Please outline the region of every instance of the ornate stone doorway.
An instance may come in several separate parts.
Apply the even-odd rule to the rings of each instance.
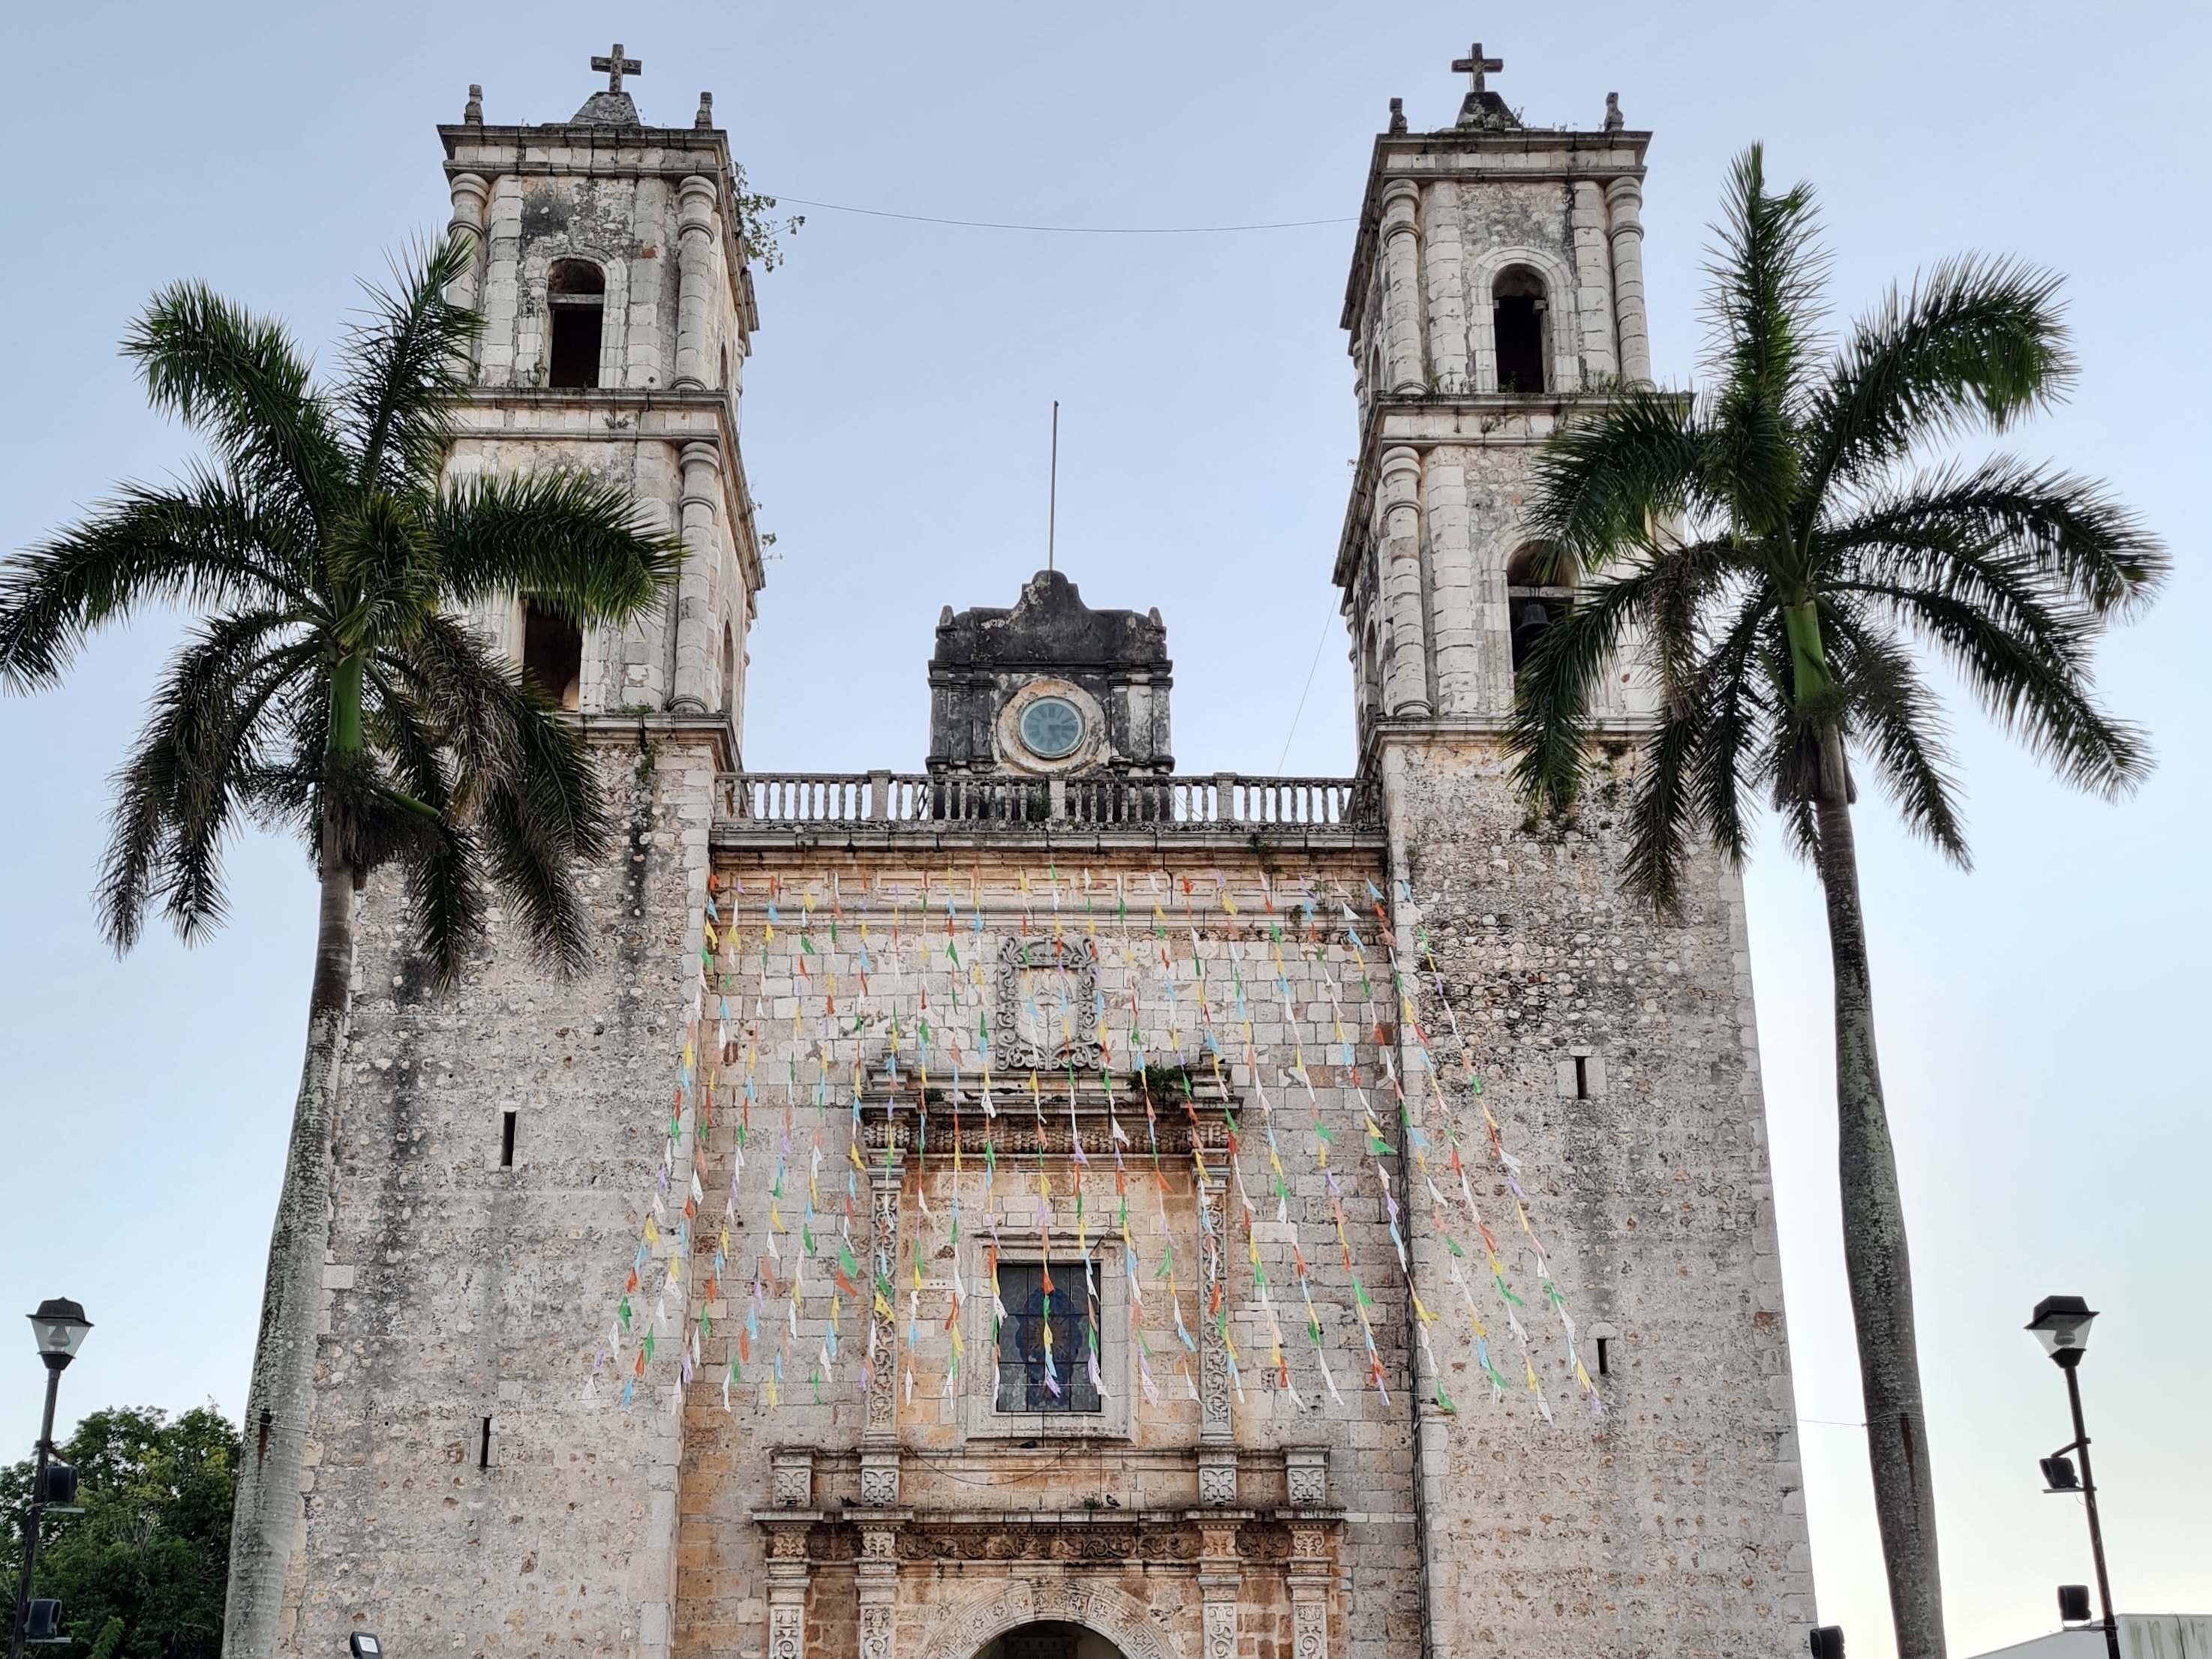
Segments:
[[[1038,1622],[1022,1626],[993,1638],[976,1652],[975,1659],[1126,1659],[1123,1650],[1103,1635],[1079,1625],[1062,1622]]]

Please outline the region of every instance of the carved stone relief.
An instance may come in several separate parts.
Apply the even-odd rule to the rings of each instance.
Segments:
[[[1098,968],[1095,947],[1087,940],[1010,937],[1000,948],[993,1062],[1002,1073],[1027,1069],[1096,1070],[1100,1060],[1097,1033]]]
[[[771,1504],[776,1508],[810,1509],[811,1501],[812,1459],[811,1453],[780,1451],[771,1455]]]
[[[1202,1211],[1202,1236],[1206,1244],[1202,1253],[1200,1388],[1201,1437],[1209,1440],[1227,1440],[1231,1436],[1231,1389],[1228,1356],[1219,1319],[1206,1310],[1212,1308],[1222,1271],[1222,1184],[1217,1181],[1200,1182],[1198,1199]],[[1208,1503],[1230,1500],[1206,1498]]]
[[[981,1594],[975,1601],[959,1606],[939,1617],[923,1640],[919,1659],[969,1659],[995,1638],[1021,1626],[1042,1620],[1064,1620],[1085,1626],[1114,1643],[1128,1659],[1172,1659],[1174,1650],[1145,1605],[1126,1593],[1108,1586],[1071,1578],[1056,1584],[1016,1582]]]
[[[873,1250],[868,1266],[869,1289],[874,1299],[870,1331],[870,1382],[866,1407],[865,1438],[879,1442],[896,1441],[897,1373],[897,1335],[895,1309],[890,1298],[881,1295],[879,1279],[896,1277],[899,1248],[900,1186],[896,1175],[876,1176],[872,1182]],[[881,1471],[863,1470],[863,1501],[875,1505],[896,1503],[897,1472],[895,1463],[890,1469],[888,1496],[870,1495],[869,1475],[875,1473],[881,1486]]]
[[[803,1601],[796,1603],[772,1601],[769,1611],[768,1659],[802,1659],[804,1607]]]
[[[1237,1457],[1233,1447],[1214,1450],[1201,1449],[1198,1455],[1198,1487],[1200,1504],[1211,1507],[1234,1506],[1237,1495]]]

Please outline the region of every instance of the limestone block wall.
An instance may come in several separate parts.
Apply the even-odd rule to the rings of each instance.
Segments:
[[[1376,1163],[1366,1156],[1338,1022],[1290,913],[1301,877],[1360,903],[1379,872],[1374,855],[1270,861],[1284,924],[1289,1007],[1274,981],[1263,868],[1249,851],[1188,861],[1154,854],[1052,854],[963,859],[950,872],[895,855],[844,851],[723,858],[726,909],[739,943],[716,967],[735,1022],[707,1150],[718,1217],[741,1121],[750,1148],[702,1369],[687,1407],[675,1649],[682,1656],[764,1651],[773,1558],[758,1513],[771,1504],[776,1455],[803,1447],[814,1459],[810,1507],[830,1518],[807,1534],[806,1652],[855,1652],[872,1498],[862,1476],[872,1448],[893,1444],[903,1454],[896,1512],[895,1652],[933,1655],[951,1632],[991,1633],[986,1614],[1010,1593],[1128,1599],[1169,1653],[1199,1652],[1206,1623],[1199,1541],[1163,1521],[1208,1505],[1197,1453],[1218,1444],[1238,1468],[1234,1510],[1270,1516],[1288,1504],[1284,1451],[1326,1447],[1334,1532],[1327,1600],[1335,1654],[1382,1659],[1419,1640],[1419,1589],[1413,1497],[1410,1313]],[[1063,1425],[1010,1428],[989,1421],[989,1220],[1012,1261],[1037,1242],[1036,1107],[1046,1119],[1054,1260],[1076,1240],[1064,1074],[996,1069],[996,1167],[987,1204],[972,981],[962,1013],[945,944],[993,964],[1005,939],[1051,935],[1050,867],[1058,871],[1060,924],[1079,939],[1096,923],[1115,1066],[1125,1065],[1126,994],[1133,980],[1148,1043],[1160,1046],[1172,1018],[1202,1085],[1209,1079],[1182,878],[1194,879],[1209,1013],[1241,1126],[1237,1158],[1211,1151],[1215,1226],[1226,1229],[1222,1293],[1242,1387],[1223,1386],[1216,1440],[1204,1363],[1181,1344],[1162,1269],[1171,1248],[1182,1326],[1203,1340],[1207,1313],[1194,1165],[1174,1139],[1181,1114],[1163,1101],[1156,1121],[1169,1146],[1155,1176],[1145,1110],[1119,1079],[1127,1182],[1120,1192],[1093,1073],[1084,1081],[1085,1232],[1099,1253],[1109,1408],[1071,1441]],[[852,1170],[849,1092],[817,1111],[805,1056],[830,996],[860,1030],[871,1073],[882,1065],[887,1009],[903,1010],[907,1097],[921,1087],[915,1041],[925,990],[933,1038],[927,1156],[906,1153],[896,1183],[896,1310],[874,1363],[895,1365],[896,1432],[878,1442],[854,1374],[868,1334],[861,1300],[844,1298],[839,1366],[813,1389],[841,1224],[869,1268],[871,1178]],[[1228,1533],[1239,1651],[1289,1654],[1293,1638],[1283,1527],[1254,1521]],[[1346,998],[1344,1035],[1378,1114],[1391,1112],[1371,1022],[1391,1024],[1386,969],[1370,1010],[1354,956],[1324,910],[1317,945]],[[793,1022],[802,1042],[777,1267],[764,1262],[768,1185],[779,1156]],[[791,1273],[816,1134],[823,1148],[806,1312],[785,1347]],[[775,1283],[726,1408],[720,1391],[759,1267]],[[1367,1292],[1388,1400],[1371,1386],[1346,1249]],[[1172,1013],[1156,963],[1152,882],[1158,881],[1181,1003]],[[1339,1399],[1321,1377],[1292,1262],[1301,1249]],[[951,1053],[965,1030],[962,1168],[951,1158]],[[1334,1135],[1342,1243],[1311,1126],[1316,1113]],[[1143,1291],[1133,1307],[1115,1228],[1124,1196]],[[1243,977],[1266,1110],[1244,1053],[1231,967]],[[964,1285],[963,1374],[948,1389],[955,1279]],[[1158,1400],[1144,1397],[1134,1346],[1112,1340],[1133,1326],[1148,1344]],[[1274,1328],[1255,1298],[1249,1261],[1255,1249],[1273,1289]],[[1272,1122],[1285,1185],[1278,1213],[1265,1136]],[[775,1405],[763,1383],[779,1346],[790,1360]],[[984,933],[972,933],[971,878],[987,897]],[[1304,1051],[1314,1096],[1283,1079]],[[763,939],[770,879],[781,920],[774,942]],[[1269,1364],[1278,1327],[1291,1389]],[[1118,893],[1131,899],[1132,933],[1115,921]],[[1237,1197],[1239,1176],[1255,1203],[1249,1230]],[[879,1136],[860,1155],[871,1172],[884,1160]],[[849,1172],[858,1213],[842,1224]],[[909,1302],[917,1243],[924,1282]],[[892,896],[905,895],[895,946]],[[915,901],[933,883],[927,920]]]
[[[433,994],[405,941],[397,896],[382,876],[363,895],[354,1024],[338,1115],[325,1330],[318,1355],[302,1534],[293,1559],[280,1650],[321,1659],[366,1629],[397,1652],[665,1655],[678,1471],[678,1424],[665,1407],[623,1413],[611,1377],[582,1397],[660,1159],[676,1054],[695,985],[715,744],[696,727],[598,750],[622,824],[617,856],[585,878],[599,950],[589,970],[564,982],[532,960],[495,912],[489,942],[453,993]],[[514,1114],[514,1163],[501,1164],[508,1113]]]
[[[1621,811],[1635,774],[1632,750],[1613,755],[1569,825],[1526,825],[1494,742],[1471,739],[1388,750],[1384,774],[1413,892],[1400,927],[1425,934],[1494,1112],[1523,1166],[1530,1214],[1581,1330],[1583,1363],[1596,1370],[1596,1337],[1606,1336],[1605,1418],[1562,1431],[1541,1424],[1524,1393],[1486,1404],[1462,1322],[1447,1361],[1460,1413],[1436,1435],[1432,1572],[1440,1653],[1583,1655],[1793,1653],[1813,1618],[1812,1589],[1741,892],[1735,878],[1709,859],[1696,865],[1681,916],[1656,920],[1619,890]],[[1476,1194],[1510,1242],[1514,1199],[1494,1170]],[[1563,1422],[1577,1407],[1556,1346],[1538,1366]],[[1434,1283],[1450,1266],[1431,1236],[1421,1239],[1420,1268]],[[1531,1333],[1546,1315],[1532,1297]]]

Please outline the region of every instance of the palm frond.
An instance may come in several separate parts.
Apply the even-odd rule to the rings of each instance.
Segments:
[[[2074,787],[2108,798],[2128,793],[2147,777],[2152,763],[2147,739],[2139,727],[2111,719],[2092,696],[2093,678],[2085,648],[2053,648],[2053,641],[2025,638],[1971,602],[1928,589],[1893,588],[1866,582],[1849,589],[1869,605],[1916,629],[1949,659],[1993,720]]]
[[[1628,814],[1630,832],[1623,861],[1623,884],[1664,915],[1679,911],[1681,875],[1698,826],[1694,785],[1699,752],[1705,740],[1705,709],[1692,703],[1680,703],[1662,709],[1657,729],[1644,746],[1639,772]]]
[[[1737,526],[1753,536],[1771,534],[1786,525],[1796,499],[1800,465],[1795,424],[1808,358],[1817,348],[1826,261],[1817,242],[1817,222],[1810,186],[1802,183],[1778,195],[1766,189],[1762,146],[1754,144],[1735,161],[1727,185],[1720,242],[1707,263],[1709,313],[1713,320],[1707,361],[1714,383],[1706,423],[1711,432],[1708,481],[1728,500]]]
[[[681,538],[656,532],[647,524],[633,495],[617,482],[574,470],[561,469],[511,477],[478,477],[453,484],[426,514],[426,529],[438,550],[447,593],[456,604],[520,592],[539,597],[580,623],[622,622],[647,609],[676,578],[685,553]]]
[[[269,650],[270,640],[290,623],[283,611],[257,611],[210,618],[175,654],[151,699],[154,713],[116,778],[117,800],[97,891],[102,931],[119,953],[137,943],[149,904],[159,898],[181,939],[194,944],[221,923],[227,908],[221,870],[221,848],[258,775],[270,733],[260,719],[276,688],[300,661],[297,648]]]
[[[233,605],[306,607],[311,598],[298,580],[302,526],[289,514],[253,497],[232,481],[202,473],[180,488],[161,490],[133,484],[77,525],[10,559],[0,570],[0,684],[21,690],[57,683],[91,633],[143,607],[180,605],[198,608]]]
[[[1697,809],[1713,843],[1731,863],[1740,863],[1748,854],[1751,838],[1744,811],[1745,797],[1758,775],[1747,770],[1747,761],[1760,753],[1778,713],[1759,654],[1763,631],[1772,623],[1778,611],[1771,587],[1761,583],[1741,594],[1735,611],[1701,662],[1685,700],[1706,711],[1694,782]]]
[[[1507,735],[1507,750],[1515,757],[1512,776],[1522,795],[1544,810],[1564,810],[1578,793],[1588,764],[1586,740],[1589,696],[1607,671],[1624,635],[1649,607],[1658,580],[1648,568],[1623,575],[1600,579],[1579,590],[1577,605],[1538,637],[1516,678],[1514,714]]]
[[[1945,742],[1946,726],[1940,708],[1901,642],[1860,615],[1857,605],[1832,599],[1824,609],[1824,627],[1850,711],[1850,726],[1856,746],[1867,756],[1908,829],[1928,840],[1961,868],[1972,867],[1956,798],[1955,764]]]
[[[1710,465],[1705,434],[1692,421],[1686,398],[1643,387],[1631,387],[1591,418],[1575,420],[1558,431],[1535,460],[1525,523],[1530,533],[1565,555],[1581,572],[1598,572],[1627,550],[1644,544],[1653,525],[1710,504],[1698,492]]]
[[[366,494],[336,525],[328,546],[334,585],[344,597],[344,607],[332,630],[336,644],[349,653],[406,640],[435,611],[441,592],[435,547],[411,501],[381,490]]]
[[[2102,488],[2073,476],[1996,456],[1969,471],[1953,465],[1936,468],[1876,495],[1856,512],[1822,528],[1820,538],[1842,571],[1913,585],[1947,586],[1971,577],[1965,566],[2003,563],[2021,570],[2054,602],[2075,601],[2098,613],[2125,617],[2146,605],[2170,573],[2170,559],[2161,542]]]
[[[1967,256],[1944,261],[1904,294],[1893,288],[1878,311],[1861,319],[1828,369],[1806,413],[1811,495],[1820,498],[1831,478],[1852,479],[1905,456],[1917,443],[1954,434],[1977,422],[2001,430],[2021,415],[2056,402],[2077,374],[2056,302],[2060,278],[2014,260]]]
[[[524,694],[539,706],[519,724],[522,763],[486,790],[482,821],[494,876],[516,905],[526,934],[543,957],[569,971],[588,961],[592,943],[589,915],[576,879],[576,864],[604,856],[613,828],[599,782],[578,736],[538,699]]]
[[[311,385],[312,369],[282,324],[252,316],[198,282],[183,282],[158,291],[125,337],[121,350],[138,367],[152,405],[210,434],[232,470],[259,491],[292,495],[312,517],[319,518],[344,489],[348,474],[343,448],[329,411]]]
[[[1820,732],[1805,717],[1796,696],[1790,646],[1783,609],[1778,605],[1760,619],[1756,658],[1764,701],[1772,715],[1764,730],[1754,775],[1768,782],[1771,804],[1780,821],[1786,843],[1796,855],[1809,863],[1816,860],[1819,845],[1815,801],[1820,776]]]
[[[455,983],[469,953],[483,938],[487,912],[483,853],[477,836],[467,825],[452,790],[453,780],[434,719],[379,676],[374,676],[379,694],[374,726],[378,749],[386,757],[398,787],[438,812],[434,823],[424,824],[404,865],[414,950],[431,968],[433,982],[442,988]]]
[[[455,762],[457,811],[471,812],[483,779],[505,775],[521,763],[515,711],[522,684],[519,669],[461,621],[441,612],[430,612],[407,640],[380,653],[374,669],[380,684],[389,684],[416,707]]]
[[[478,313],[451,303],[446,292],[467,267],[469,245],[456,236],[429,248],[419,247],[393,270],[394,289],[363,284],[370,301],[365,313],[349,327],[343,353],[347,371],[343,402],[346,427],[357,453],[357,486],[404,495],[431,491],[453,437],[453,410],[471,381],[469,355],[483,326]]]

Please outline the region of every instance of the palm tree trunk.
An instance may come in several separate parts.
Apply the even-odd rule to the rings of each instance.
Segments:
[[[1823,730],[1816,811],[1819,836],[1818,871],[1825,891],[1833,971],[1840,1184],[1847,1275],[1858,1348],[1871,1470],[1899,1659],[1942,1659],[1946,1653],[1932,1474],[1918,1368],[1906,1232],[1876,1053],[1869,955],[1861,903],[1844,754],[1840,730],[1830,724]]]
[[[354,872],[337,853],[336,835],[325,823],[318,938],[305,1056],[266,1272],[264,1301],[247,1403],[234,1507],[222,1653],[225,1659],[266,1659],[274,1653],[289,1563],[302,1516],[301,1486],[331,1219],[333,1131],[349,1021],[355,951]]]

